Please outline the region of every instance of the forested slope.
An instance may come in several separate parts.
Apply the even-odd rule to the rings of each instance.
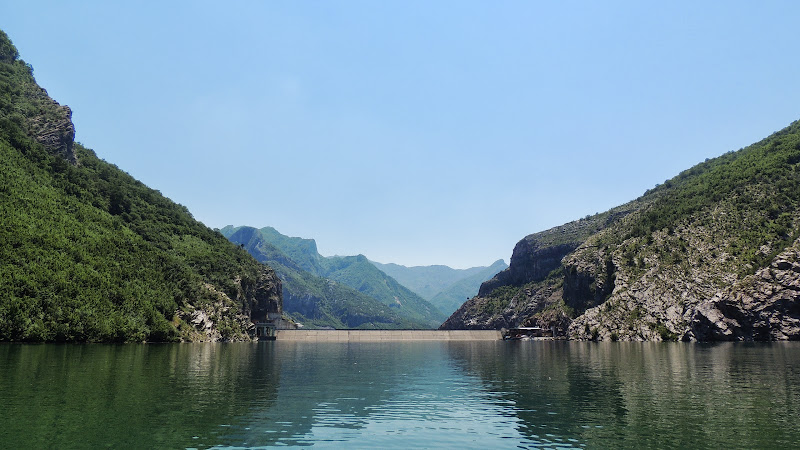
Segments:
[[[261,230],[250,227],[237,227],[234,232],[232,228],[223,229],[223,234],[227,234],[230,241],[240,245],[259,261],[267,264],[274,269],[282,281],[283,289],[284,310],[291,318],[307,327],[315,327],[343,329],[395,329],[430,328],[429,324],[404,318],[398,312],[375,299],[344,284],[330,279],[314,275],[304,269],[290,257],[266,240]]]
[[[475,295],[482,283],[507,267],[503,260],[498,260],[488,267],[474,267],[466,269],[455,269],[442,265],[420,266],[408,267],[392,263],[386,264],[370,261],[377,268],[432,304],[440,311],[446,315],[450,314],[463,304],[465,300]]]
[[[373,318],[369,322],[390,324],[397,323],[391,328],[437,328],[446,316],[429,302],[402,285],[376,267],[364,255],[325,257],[319,254],[315,240],[285,236],[270,226],[257,230],[261,239],[284,256],[270,259],[252,247],[247,247],[257,259],[273,262],[290,261],[292,265],[314,277],[324,279],[353,289],[363,295],[351,298],[342,297],[335,301],[342,307],[340,314],[350,314],[358,318],[366,314]],[[246,241],[234,236],[242,227],[225,226],[220,232],[238,244],[248,245]],[[369,305],[364,296],[370,297],[387,307],[393,314],[386,315]],[[313,298],[322,299],[317,288]],[[326,294],[326,302],[333,301],[334,297]],[[366,311],[359,311],[359,307],[366,307]],[[388,325],[379,325],[382,329]]]
[[[70,110],[53,101],[35,82],[31,67],[20,59],[16,49],[6,35],[0,31],[0,156],[3,160],[0,181],[0,341],[149,341],[249,339],[251,317],[265,316],[267,311],[280,312],[280,282],[272,271],[220,235],[193,219],[189,211],[139,182],[115,166],[99,159],[93,151],[73,142],[74,134]]]

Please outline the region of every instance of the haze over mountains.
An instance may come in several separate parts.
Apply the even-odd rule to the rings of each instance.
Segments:
[[[32,69],[21,60],[16,49],[4,34],[0,38],[0,101],[0,146],[4,155],[2,211],[4,217],[1,276],[4,281],[0,309],[0,340],[126,341],[135,340],[249,340],[253,320],[281,311],[284,297],[291,317],[310,326],[345,328],[437,328],[448,315],[374,266],[363,256],[323,258],[317,251],[315,241],[285,237],[273,229],[224,229],[225,233],[260,259],[275,267],[284,282],[282,299],[281,283],[276,274],[192,218],[189,212],[99,158],[91,151],[75,143],[71,111],[49,98],[32,77]]]
[[[57,103],[36,82],[31,71],[4,32],[0,36],[0,218],[0,341],[55,341],[106,342],[251,340],[254,320],[281,313],[282,304],[293,318],[309,326],[351,328],[432,328],[447,319],[442,310],[459,302],[455,293],[448,307],[443,297],[503,266],[502,260],[485,269],[467,269],[454,283],[455,272],[439,266],[422,269],[372,263],[364,255],[322,258],[313,240],[287,237],[270,228],[226,227],[221,235],[195,220],[185,207],[176,204],[74,141],[70,109]],[[614,340],[800,340],[800,122],[795,122],[759,142],[696,165],[617,208],[527,236],[517,243],[509,266],[481,285],[478,295],[461,305],[440,327],[444,328],[496,328],[533,325],[551,328],[573,339]],[[422,292],[430,301],[398,282],[378,266]],[[260,263],[243,249],[276,269]]]
[[[272,266],[283,281],[284,293],[284,310],[297,321],[309,326],[341,328],[434,328],[439,326],[445,318],[470,296],[475,294],[480,284],[507,266],[500,260],[492,266],[458,270],[443,266],[405,268],[394,264],[387,265],[371,262],[363,255],[324,257],[319,254],[315,240],[286,236],[271,227],[260,228],[227,226],[219,231],[235,243],[241,245],[257,259]],[[436,307],[428,299],[438,298]],[[387,271],[405,280],[400,282]],[[447,305],[443,311],[438,305]]]
[[[467,269],[455,269],[442,265],[408,267],[392,263],[384,264],[372,261],[376,267],[433,304],[444,313],[449,316],[468,299],[477,294],[479,288],[482,283],[508,267],[503,260],[498,260],[488,267],[475,267]]]

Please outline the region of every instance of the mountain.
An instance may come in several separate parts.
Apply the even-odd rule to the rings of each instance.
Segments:
[[[340,329],[360,328],[364,329],[417,328],[424,328],[430,325],[405,319],[396,311],[373,298],[339,282],[311,274],[279,249],[267,241],[260,230],[250,227],[239,227],[234,230],[228,227],[223,230],[230,241],[240,245],[259,261],[273,268],[282,281],[284,310],[291,318],[307,327],[328,327]]]
[[[35,81],[31,67],[22,60],[6,34],[0,30],[0,156],[3,162],[0,182],[0,341],[106,341],[251,340],[253,329],[252,319],[260,320],[281,312],[281,282],[273,272],[219,234],[193,219],[188,210],[142,184],[118,168],[98,158],[94,152],[75,142],[70,109],[55,102]]]
[[[489,267],[475,267],[467,269],[455,269],[442,265],[408,267],[392,263],[386,264],[371,261],[376,267],[431,303],[446,315],[450,315],[467,299],[477,293],[481,283],[489,279],[507,267],[504,261],[498,260]]]
[[[360,326],[387,328],[437,328],[447,317],[434,306],[381,271],[369,262],[364,255],[324,257],[318,253],[316,243],[313,239],[307,239],[285,236],[270,226],[258,230],[260,239],[274,249],[272,254],[260,255],[257,246],[249,245],[245,238],[252,239],[252,230],[246,236],[236,235],[240,230],[248,227],[227,226],[219,231],[237,244],[243,245],[258,259],[269,261],[271,265],[277,263],[303,271],[314,277],[347,286],[389,308],[395,314],[382,316],[374,306],[370,306],[370,321],[360,323],[358,318],[355,322],[339,319],[345,327]],[[351,301],[355,302],[355,298],[348,297],[348,292],[341,291],[342,296],[322,296],[317,292],[308,298],[309,291],[293,291],[293,287],[287,287],[293,296],[298,295],[307,299],[306,303],[312,303],[323,298],[339,303]],[[339,309],[340,314],[362,316],[356,304],[367,306],[366,301],[362,295],[356,303]],[[297,311],[292,301],[285,301],[287,311]],[[283,255],[283,261],[274,252],[275,249]]]
[[[476,295],[482,283],[490,279],[509,266],[502,259],[494,262],[491,266],[483,268],[479,271],[450,285],[435,295],[430,301],[434,305],[445,314],[451,314],[455,311],[468,299]]]
[[[446,328],[494,328],[534,325],[556,328],[558,332],[575,339],[628,340],[777,340],[800,339],[800,164],[800,122],[796,122],[753,145],[694,166],[629,203],[606,212],[525,237],[514,248],[510,267],[482,285],[478,295],[463,305],[441,327]]]

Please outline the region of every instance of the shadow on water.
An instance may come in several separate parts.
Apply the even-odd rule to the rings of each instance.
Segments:
[[[242,413],[242,409],[269,407],[275,401],[280,369],[274,346],[261,344],[218,344],[36,345],[8,344],[0,346],[0,390],[3,394],[3,406],[0,410],[0,440],[5,448],[66,448],[73,447],[96,448],[179,448],[215,446]]]
[[[700,447],[759,448],[790,448],[800,441],[800,432],[794,424],[800,416],[800,347],[795,343],[722,343],[713,345],[680,343],[612,343],[527,341],[511,342],[458,344],[448,346],[450,355],[466,372],[478,374],[487,389],[497,392],[514,406],[514,413],[521,419],[520,431],[532,440],[593,447],[661,448]]]

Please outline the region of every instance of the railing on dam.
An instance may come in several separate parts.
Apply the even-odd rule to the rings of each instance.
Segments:
[[[501,331],[495,330],[278,330],[276,340],[281,341],[304,341],[327,342],[369,342],[392,341],[473,341],[502,340]]]

